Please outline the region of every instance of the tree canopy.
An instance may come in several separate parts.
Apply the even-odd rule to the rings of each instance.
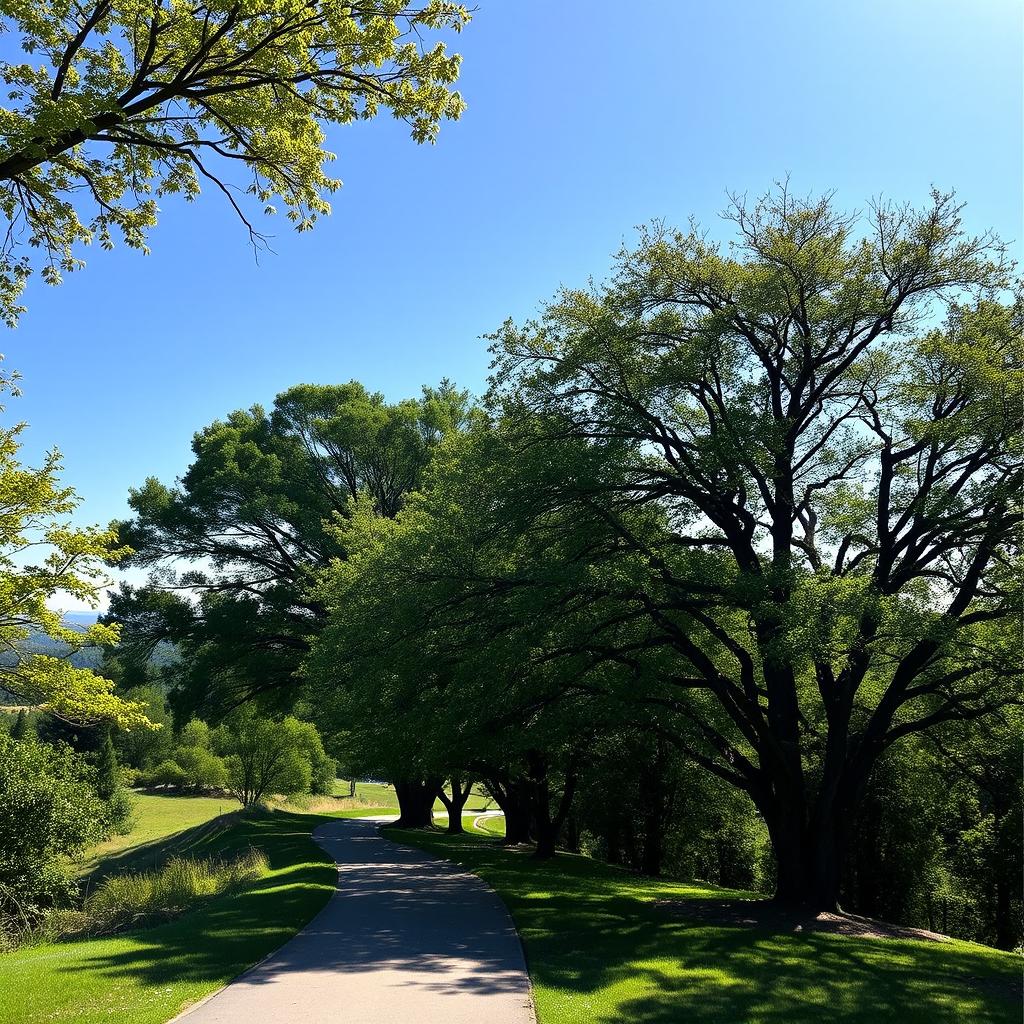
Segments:
[[[152,727],[141,704],[116,696],[112,682],[61,657],[32,650],[28,643],[33,636],[43,635],[73,651],[89,644],[110,645],[120,636],[117,626],[94,624],[82,631],[66,627],[60,614],[47,605],[51,598],[70,596],[77,600],[96,604],[107,579],[105,563],[125,558],[129,550],[118,544],[114,530],[70,525],[67,518],[80,502],[73,490],[60,484],[61,454],[51,449],[40,468],[24,466],[19,459],[22,425],[0,430],[0,650],[0,689],[22,704],[36,706],[72,723],[91,724],[105,720],[126,728]],[[29,561],[34,552],[40,554],[37,561]]]
[[[784,189],[731,211],[738,234],[730,249],[714,247],[703,233],[653,228],[622,256],[613,281],[587,291],[565,290],[536,323],[507,324],[495,337],[496,369],[490,399],[494,419],[464,451],[436,464],[423,497],[409,505],[375,548],[395,547],[328,570],[326,596],[336,623],[320,636],[310,666],[341,651],[377,662],[380,684],[351,684],[382,713],[392,703],[409,711],[411,690],[445,722],[449,707],[492,713],[516,695],[542,701],[614,698],[709,771],[748,794],[766,823],[776,856],[780,898],[834,907],[850,826],[878,758],[900,739],[952,723],[991,720],[1018,698],[1020,668],[1010,625],[1019,620],[1021,301],[1007,294],[1011,268],[997,238],[965,236],[953,198],[937,194],[924,210],[879,205],[860,221],[842,214],[829,199],[797,199]],[[350,627],[354,613],[382,642],[376,656]]]
[[[312,592],[317,570],[347,555],[337,527],[348,519],[357,500],[367,501],[374,515],[393,516],[417,486],[439,440],[460,426],[467,413],[467,395],[446,382],[424,390],[421,398],[392,404],[354,382],[332,386],[299,385],[279,395],[271,412],[258,407],[234,413],[195,435],[193,464],[174,488],[150,479],[129,497],[136,517],[119,525],[120,539],[133,550],[128,563],[153,569],[149,585],[113,596],[110,613],[126,627],[123,657],[145,658],[159,640],[169,640],[188,652],[178,679],[179,694],[190,713],[207,702],[211,713],[221,712],[257,692],[275,694],[286,703],[294,699],[294,671],[324,619],[324,608]],[[179,572],[182,562],[194,568]]]
[[[40,250],[42,278],[52,284],[82,265],[78,247],[95,241],[110,249],[117,231],[128,246],[145,250],[147,232],[156,222],[160,196],[197,197],[203,184],[214,187],[235,210],[256,244],[262,237],[251,222],[251,207],[272,214],[281,202],[289,221],[302,232],[331,210],[327,197],[341,185],[326,169],[335,156],[325,149],[325,128],[372,117],[385,110],[408,123],[415,142],[434,141],[441,121],[459,117],[464,102],[453,88],[461,58],[448,52],[440,34],[459,31],[470,19],[464,6],[444,0],[412,6],[390,0],[367,0],[356,5],[328,0],[181,4],[172,0],[91,0],[85,4],[57,0],[28,4],[6,0],[0,4],[0,27],[20,40],[20,51],[0,63],[9,106],[0,109],[0,210],[9,224],[0,247],[0,316],[12,327],[23,309],[17,301],[35,266],[29,249]],[[239,184],[250,200],[236,198]]]

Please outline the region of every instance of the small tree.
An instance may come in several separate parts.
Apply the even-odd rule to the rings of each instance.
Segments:
[[[106,728],[103,732],[103,737],[98,754],[97,765],[96,792],[103,801],[110,801],[119,787],[118,760],[110,729]]]
[[[27,713],[25,709],[20,709],[11,730],[11,738],[16,741],[22,741],[26,739],[29,733],[29,725]]]
[[[303,724],[291,717],[278,722],[261,717],[251,706],[232,716],[217,732],[218,747],[224,752],[228,790],[246,807],[254,806],[271,794],[291,795],[310,792],[313,774],[309,758],[303,750]]]

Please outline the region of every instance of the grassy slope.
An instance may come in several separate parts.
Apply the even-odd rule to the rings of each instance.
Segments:
[[[187,1005],[217,989],[282,944],[320,910],[337,884],[333,863],[312,839],[310,833],[325,816],[276,811],[232,820],[227,829],[201,825],[173,841],[176,847],[183,843],[194,856],[223,855],[253,845],[266,852],[271,865],[270,874],[243,891],[215,899],[162,926],[119,937],[30,947],[0,957],[0,1024],[52,1021],[86,1024],[115,1021],[127,1024],[162,1024]],[[358,816],[372,809],[341,812],[341,816]]]
[[[103,860],[105,869],[145,861],[148,847],[160,852],[168,837],[190,830],[223,814],[239,809],[240,803],[229,797],[199,797],[179,795],[133,794],[133,828],[128,835],[115,837],[93,849],[82,865],[82,874],[91,873]]]
[[[461,863],[483,877],[504,899],[521,935],[529,964],[539,1024],[673,1024],[690,1021],[702,1024],[802,1024],[897,1021],[901,1024],[1000,1024],[1020,1021],[1020,999],[1012,992],[1021,970],[1020,958],[971,944],[857,939],[830,935],[779,933],[736,927],[715,927],[678,920],[652,906],[652,899],[721,895],[714,887],[648,880],[585,858],[562,854],[545,864],[477,837],[388,830],[391,836]]]

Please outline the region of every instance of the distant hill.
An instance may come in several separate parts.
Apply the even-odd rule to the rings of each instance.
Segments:
[[[88,647],[72,653],[69,646],[41,633],[33,633],[21,644],[25,652],[65,658],[76,667],[101,671],[103,662],[103,649],[96,647]],[[97,612],[66,612],[62,618],[66,627],[82,632],[99,618]],[[172,664],[178,658],[173,644],[161,642],[154,651],[149,663],[156,667]],[[15,664],[14,654],[0,653],[0,667]],[[0,705],[10,704],[14,700],[0,688]]]

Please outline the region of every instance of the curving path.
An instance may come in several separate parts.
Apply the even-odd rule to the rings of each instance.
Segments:
[[[289,942],[219,992],[174,1019],[182,1024],[432,1024],[535,1024],[528,976],[519,940],[503,903],[483,881],[453,865],[384,839],[377,830],[380,819],[336,819],[319,827],[313,836],[338,865],[338,887],[321,913]]]

